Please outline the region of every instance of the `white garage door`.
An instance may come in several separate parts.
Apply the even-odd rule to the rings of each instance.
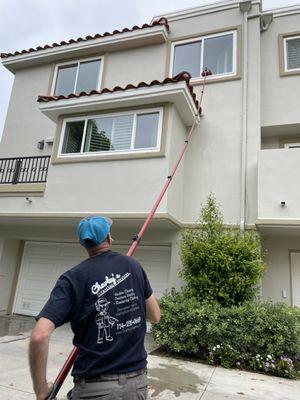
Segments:
[[[54,285],[59,276],[65,271],[82,261],[86,256],[85,251],[79,245],[36,242],[27,242],[25,246],[17,289],[14,308],[14,313],[35,316],[40,311],[47,300]],[[142,246],[135,252],[135,258],[138,259],[143,266],[148,276],[155,293],[159,298],[168,287],[170,264],[170,248],[161,246]],[[113,250],[126,253],[129,246],[113,246]]]

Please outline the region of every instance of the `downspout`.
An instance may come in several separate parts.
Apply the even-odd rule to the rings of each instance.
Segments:
[[[239,3],[240,10],[243,14],[243,61],[242,84],[242,126],[241,149],[241,165],[240,188],[240,229],[245,231],[246,221],[246,186],[247,152],[247,122],[248,100],[248,13],[251,8],[251,1],[243,1]]]

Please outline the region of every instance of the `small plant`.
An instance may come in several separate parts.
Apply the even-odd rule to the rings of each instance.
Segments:
[[[225,368],[230,368],[234,367],[238,365],[239,356],[239,352],[233,348],[230,344],[226,343],[222,344],[222,343],[212,347],[209,353],[209,356],[208,361],[212,364],[219,364]]]
[[[262,277],[265,268],[262,259],[260,239],[254,231],[243,232],[236,228],[228,228],[224,226],[222,214],[212,193],[201,211],[199,225],[196,229],[186,229],[182,236],[181,246],[182,270],[181,275],[185,281],[187,294],[203,301],[217,302],[226,307],[240,304],[256,297],[257,287]]]

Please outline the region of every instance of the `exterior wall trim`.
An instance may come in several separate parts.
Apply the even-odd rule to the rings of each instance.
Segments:
[[[289,218],[283,219],[279,219],[273,218],[275,219],[258,219],[256,222],[256,226],[260,227],[267,226],[276,226],[283,227],[300,226],[300,219],[287,219]]]
[[[4,213],[0,212],[0,217],[6,217],[37,218],[41,218],[45,219],[60,218],[64,219],[73,218],[84,218],[91,215],[96,215],[107,216],[112,219],[118,219],[122,220],[126,219],[135,220],[144,220],[148,215],[148,213],[117,213],[99,212],[91,211],[89,212],[48,212],[42,213],[30,212],[26,213],[18,212],[8,212]],[[153,218],[157,220],[167,220],[173,223],[176,227],[181,228],[183,227],[183,224],[178,220],[168,213],[160,213],[162,212],[154,214]]]
[[[287,16],[300,13],[300,9],[299,5],[295,5],[295,6],[286,7],[274,9],[266,10],[266,12],[268,12],[273,13],[273,17],[276,18]]]
[[[23,197],[27,195],[30,196],[43,196],[46,186],[46,184],[36,183],[32,183],[34,184],[15,184],[17,185],[10,184],[6,184],[0,185],[0,197],[15,197],[21,196]]]
[[[185,9],[169,13],[164,14],[164,17],[167,18],[168,22],[176,21],[192,17],[196,17],[202,15],[228,10],[232,9],[239,8],[239,2],[234,2],[230,0],[228,1],[222,1],[217,3],[211,4],[190,8]],[[261,5],[261,0],[252,0],[252,5]],[[162,17],[162,15],[154,16],[151,22],[153,22],[157,19]]]
[[[287,76],[300,75],[300,70],[296,70],[286,71],[285,68],[285,39],[296,36],[300,36],[300,31],[295,31],[297,32],[293,32],[283,33],[278,35],[279,56],[279,64],[280,76],[282,77]],[[299,11],[300,13],[300,8]]]

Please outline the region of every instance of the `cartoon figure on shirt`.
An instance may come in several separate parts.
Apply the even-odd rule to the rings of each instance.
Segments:
[[[99,314],[96,315],[96,323],[98,327],[98,338],[97,342],[98,344],[102,344],[104,339],[107,341],[113,341],[113,338],[110,333],[111,329],[111,328],[118,320],[110,315],[107,311],[108,311],[109,305],[111,303],[104,298],[100,298],[96,301],[95,305],[96,309]]]

